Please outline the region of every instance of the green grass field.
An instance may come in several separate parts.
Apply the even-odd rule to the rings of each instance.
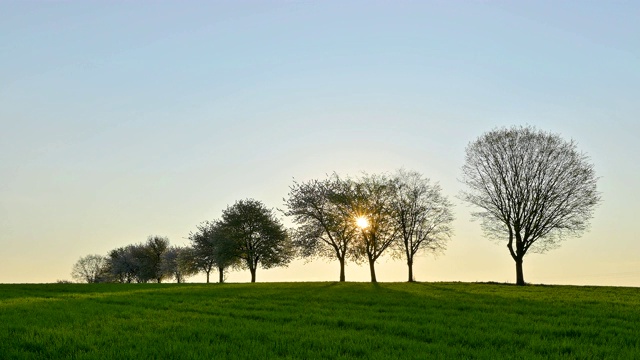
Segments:
[[[258,283],[253,284],[96,284],[0,285],[0,359],[58,359],[62,358],[93,359],[117,358],[130,359],[160,358],[187,359],[261,359],[274,358],[337,359],[514,358],[640,359],[640,288],[548,286],[517,287],[506,285],[450,283],[383,283],[377,285],[366,283]]]

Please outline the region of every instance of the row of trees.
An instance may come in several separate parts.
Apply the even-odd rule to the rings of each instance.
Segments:
[[[191,249],[177,246],[170,246],[168,238],[159,236],[149,236],[146,243],[134,244],[112,250],[106,256],[98,255],[90,255],[80,258],[72,268],[72,277],[77,281],[90,283],[107,282],[114,282],[129,283],[133,282],[144,283],[152,281],[160,283],[164,280],[173,279],[179,283],[187,277],[198,273],[190,258]]]
[[[170,247],[168,239],[155,236],[148,239],[146,243],[115,249],[105,257],[93,255],[80,259],[74,267],[74,278],[89,282],[109,281],[130,282],[161,281],[170,277],[180,282],[187,276],[204,271],[209,282],[211,270],[218,270],[220,283],[228,269],[248,269],[255,283],[257,269],[285,266],[295,257],[312,258],[319,257],[337,260],[340,266],[339,281],[345,281],[345,262],[368,263],[372,282],[376,282],[375,262],[384,254],[404,259],[408,268],[408,281],[414,281],[413,268],[415,256],[420,252],[441,253],[451,236],[452,205],[442,193],[440,186],[414,171],[400,170],[393,174],[365,174],[359,177],[342,177],[334,173],[326,178],[293,184],[285,201],[284,215],[289,216],[297,227],[287,230],[272,209],[253,199],[241,200],[224,210],[221,219],[201,223],[195,232],[189,233],[190,247]],[[566,142],[559,136],[526,126],[492,130],[467,146],[462,182],[468,186],[460,197],[479,209],[473,216],[481,220],[483,228],[488,237],[507,242],[508,251],[516,263],[516,283],[524,286],[523,259],[528,252],[544,252],[554,247],[568,235],[577,236],[586,230],[594,209],[601,199],[596,189],[597,178],[587,156],[577,151],[575,141]]]
[[[372,282],[376,282],[375,262],[385,253],[406,260],[408,268],[408,281],[414,281],[413,266],[415,255],[421,251],[436,253],[443,252],[452,233],[451,224],[453,217],[449,200],[442,194],[440,186],[432,183],[417,172],[400,170],[393,175],[364,175],[358,178],[342,178],[335,174],[323,180],[313,180],[291,186],[289,196],[285,201],[287,208],[286,215],[291,216],[298,227],[294,232],[294,243],[304,257],[321,257],[339,260],[340,268],[340,281],[345,281],[345,262],[349,260],[359,263],[368,262]]]
[[[137,283],[156,282],[173,279],[180,284],[188,277],[204,271],[209,283],[212,270],[219,271],[219,281],[224,282],[226,270],[230,268],[237,269],[248,269],[251,274],[251,281],[255,283],[257,267],[267,268],[288,264],[297,254],[287,230],[275,216],[273,211],[267,208],[259,201],[249,199],[239,201],[225,210],[221,220],[205,222],[197,226],[197,230],[189,234],[190,247],[170,246],[168,238],[159,236],[150,236],[145,243],[134,244],[112,250],[107,256],[89,255],[78,260],[72,269],[72,277],[77,281],[90,283],[105,282]]]
[[[111,251],[108,256],[91,255],[80,259],[73,268],[74,279],[87,282],[159,282],[172,278],[181,283],[186,277],[199,272],[204,272],[209,283],[211,271],[218,270],[219,282],[224,282],[224,273],[230,269],[248,269],[251,275],[251,282],[255,282],[258,268],[268,269],[277,266],[285,266],[296,257],[312,258],[321,257],[338,260],[340,267],[339,281],[345,281],[345,263],[349,260],[359,263],[368,262],[372,282],[376,282],[375,263],[385,253],[404,258],[408,266],[408,280],[413,281],[413,265],[416,254],[421,251],[436,253],[443,252],[450,236],[452,219],[451,204],[442,194],[440,187],[418,173],[401,170],[393,175],[364,175],[358,178],[343,178],[335,174],[324,179],[292,184],[287,200],[285,215],[290,216],[298,227],[294,229],[286,229],[273,211],[260,202],[252,199],[241,200],[224,210],[221,219],[200,223],[195,231],[189,234],[190,247],[171,247],[167,238],[156,236],[149,237],[146,243],[122,247]]]

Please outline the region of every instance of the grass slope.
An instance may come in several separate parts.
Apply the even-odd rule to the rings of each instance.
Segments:
[[[522,287],[486,284],[438,283],[385,283],[377,285],[366,283],[259,283],[255,284],[96,284],[0,285],[0,358],[20,359],[97,358],[256,359],[279,358],[335,359],[360,358],[374,359],[475,358],[581,358],[640,358],[640,288],[537,286]]]

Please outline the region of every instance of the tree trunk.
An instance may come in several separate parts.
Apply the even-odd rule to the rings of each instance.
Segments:
[[[339,281],[341,282],[345,282],[345,260],[343,259],[339,259],[340,261],[340,277]]]
[[[415,281],[413,275],[413,264],[412,260],[408,260],[407,262],[408,268],[408,282],[413,282]]]
[[[254,268],[252,269],[250,269],[251,275],[251,283],[255,283],[256,281],[256,269]]]
[[[219,283],[224,283],[224,268],[221,267],[217,270],[219,270]]]
[[[206,283],[209,283],[210,281],[210,270],[208,271],[206,271]]]
[[[523,269],[522,265],[523,261],[522,259],[517,259],[515,260],[516,264],[516,285],[523,286],[525,285],[524,277],[523,273]]]
[[[371,276],[371,282],[373,283],[377,283],[377,281],[375,271],[375,260],[369,259],[369,263]]]

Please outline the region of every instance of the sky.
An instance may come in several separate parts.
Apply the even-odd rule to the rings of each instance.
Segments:
[[[148,235],[168,236],[173,245],[188,245],[188,235],[200,222],[219,218],[223,209],[240,199],[253,198],[280,210],[292,182],[321,179],[334,171],[343,176],[414,169],[439,184],[454,206],[454,232],[443,255],[421,255],[413,266],[417,281],[515,281],[515,267],[505,244],[487,239],[470,215],[474,209],[459,199],[465,147],[484,133],[498,127],[530,125],[575,141],[594,165],[602,198],[588,230],[582,237],[565,239],[561,247],[545,254],[527,254],[524,263],[525,280],[529,283],[591,285],[640,286],[640,238],[636,227],[640,206],[640,142],[636,141],[640,130],[640,2],[628,1],[114,1],[0,1],[0,283],[43,283],[69,279],[72,266],[82,255],[107,254],[110,249],[145,241]],[[285,268],[258,270],[257,281],[336,281],[340,270],[336,260],[295,261]],[[378,281],[406,281],[405,263],[384,256],[377,264]],[[349,264],[346,270],[347,281],[369,281],[368,267]],[[250,281],[248,270],[229,273],[229,282]]]

